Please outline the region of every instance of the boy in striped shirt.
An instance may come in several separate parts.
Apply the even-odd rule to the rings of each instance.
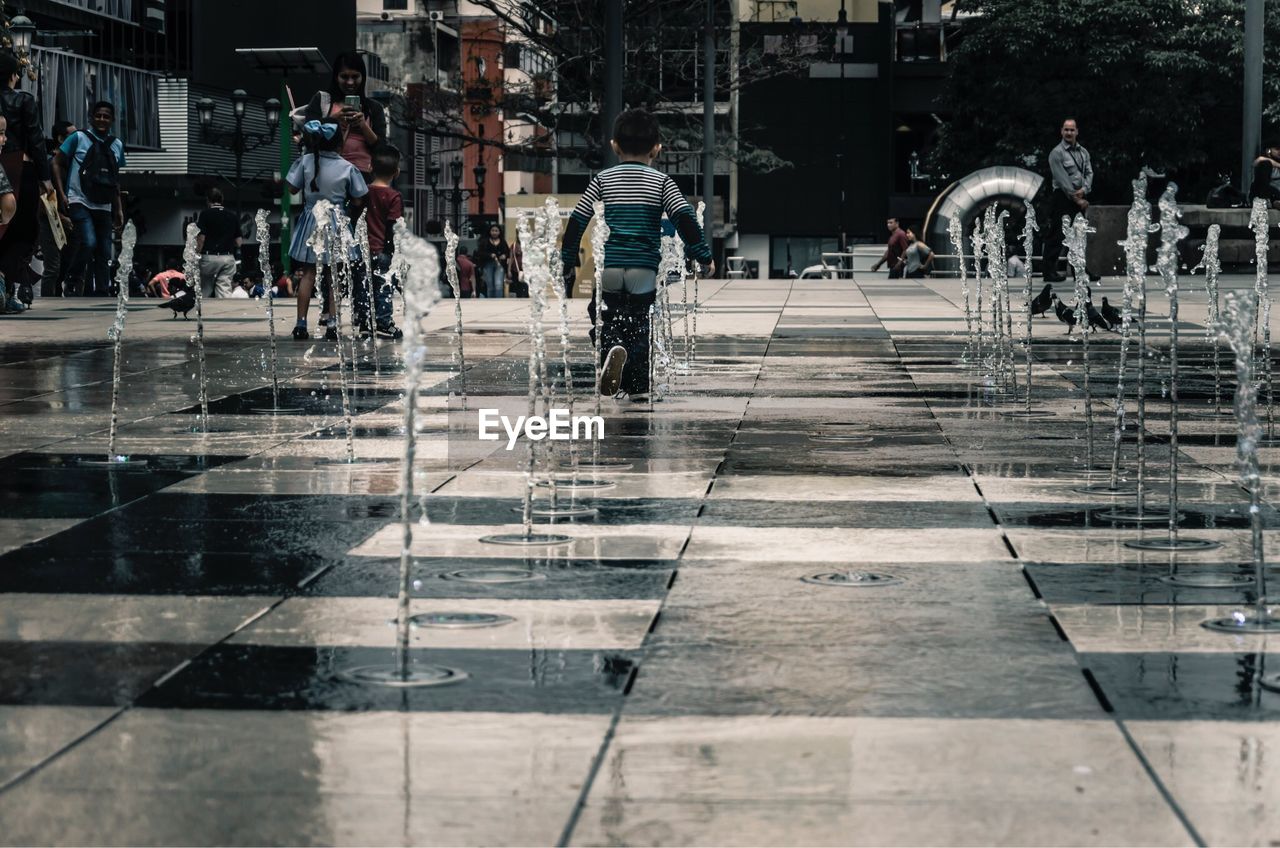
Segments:
[[[707,275],[714,274],[713,257],[692,209],[671,177],[651,167],[661,150],[658,120],[642,108],[623,111],[615,121],[611,143],[620,163],[594,175],[568,221],[561,249],[567,291],[571,293],[581,237],[593,215],[594,203],[602,200],[610,233],[605,249],[601,299],[604,307],[600,349],[604,357],[599,390],[603,395],[614,396],[620,389],[634,400],[647,400],[649,381],[650,307],[655,301],[661,242],[661,221],[664,211],[685,244],[687,254],[705,266]],[[594,328],[595,321],[594,298],[587,305]]]

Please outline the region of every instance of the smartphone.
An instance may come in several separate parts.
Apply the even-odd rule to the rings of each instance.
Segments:
[[[345,97],[344,98],[344,106],[352,109],[358,112],[361,111],[362,103],[360,96],[356,95],[350,95]]]

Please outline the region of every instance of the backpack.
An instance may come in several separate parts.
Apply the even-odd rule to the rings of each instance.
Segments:
[[[88,201],[95,204],[111,204],[117,196],[119,181],[119,164],[113,149],[115,139],[109,135],[106,140],[99,140],[93,135],[86,132],[81,134],[91,143],[79,168],[79,179],[81,192]]]

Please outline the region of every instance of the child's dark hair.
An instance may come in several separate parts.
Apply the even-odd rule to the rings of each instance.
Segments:
[[[320,166],[320,153],[338,151],[343,143],[343,137],[340,131],[334,132],[331,138],[326,138],[322,132],[309,132],[304,129],[302,136],[302,145],[305,153],[313,154],[313,172],[310,184],[310,191],[319,193],[318,177]],[[336,121],[326,120],[319,123],[336,125]]]
[[[12,52],[4,51],[0,53],[0,84],[7,85],[10,77],[21,72],[21,66],[20,61]]]
[[[657,118],[646,110],[638,108],[623,111],[617,117],[613,125],[612,138],[623,154],[631,156],[645,156],[660,142],[660,130]]]
[[[395,176],[400,168],[401,154],[398,148],[389,144],[379,144],[373,151],[371,156],[373,173],[375,177],[389,180]]]
[[[110,101],[104,100],[100,100],[93,103],[89,111],[90,119],[99,110],[104,108],[109,110],[114,120],[116,113],[116,109],[115,104]]]
[[[460,245],[457,249],[457,255],[462,256],[469,256],[469,251],[467,245]]]

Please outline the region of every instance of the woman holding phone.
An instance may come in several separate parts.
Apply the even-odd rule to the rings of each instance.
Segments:
[[[383,106],[365,95],[367,72],[363,57],[354,51],[337,55],[333,63],[333,71],[328,90],[317,91],[305,109],[304,120],[336,120],[342,131],[341,157],[351,163],[364,176],[367,183],[372,181],[372,149],[386,137],[386,116]]]

